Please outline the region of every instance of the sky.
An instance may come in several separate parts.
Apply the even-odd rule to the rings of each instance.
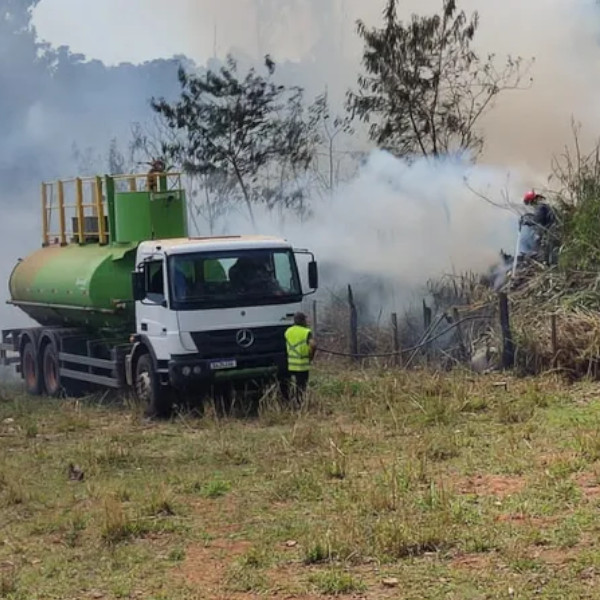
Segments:
[[[149,12],[146,0],[103,0],[99,3],[80,0],[42,0],[34,12],[34,22],[41,37],[56,45],[62,44],[69,45],[73,51],[83,53],[90,57],[97,58],[108,64],[115,64],[123,61],[140,62],[153,58],[185,53],[198,58],[210,54],[213,44],[211,39],[214,26],[212,17],[198,26],[198,35],[194,38],[183,34],[183,25],[193,4],[193,0],[171,0],[155,5]]]
[[[140,62],[154,58],[184,54],[201,63],[215,54],[222,56],[234,46],[254,55],[259,48],[257,41],[258,26],[255,22],[254,0],[171,0],[159,2],[152,0],[104,0],[97,2],[82,0],[42,0],[34,12],[34,22],[41,37],[56,45],[67,44],[73,50],[101,60],[107,64],[117,64],[122,61]],[[299,59],[311,44],[310,27],[298,27],[307,15],[289,14],[287,22],[278,24],[273,46],[279,58]],[[349,48],[358,49],[358,44],[353,42],[353,24],[356,18],[377,19],[384,3],[380,0],[337,0],[340,13],[345,21]]]
[[[203,65],[210,56],[242,51],[254,57],[270,52],[277,62],[289,60],[304,64],[301,83],[312,93],[327,86],[333,87],[332,98],[341,99],[346,89],[355,83],[360,59],[361,44],[354,24],[359,17],[370,25],[380,24],[384,0],[130,0],[41,0],[33,16],[40,37],[55,45],[66,44],[73,50],[113,65],[125,60],[136,63],[155,58],[184,54]],[[535,59],[533,90],[503,95],[490,117],[483,120],[488,140],[485,157],[490,162],[519,166],[530,171],[534,179],[547,176],[553,158],[572,140],[571,119],[581,121],[591,143],[596,138],[600,117],[600,85],[590,74],[600,66],[600,17],[596,0],[503,0],[460,0],[459,7],[469,12],[477,10],[481,17],[476,46],[483,52],[495,52],[500,59],[509,54]],[[442,0],[403,0],[397,9],[404,19],[414,12],[430,13],[439,9]],[[293,6],[293,10],[278,10],[276,20],[269,19],[274,7]]]

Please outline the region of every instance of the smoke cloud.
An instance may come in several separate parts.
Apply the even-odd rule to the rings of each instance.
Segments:
[[[11,91],[0,98],[0,183],[9,216],[1,222],[0,300],[8,296],[5,285],[15,260],[38,247],[40,222],[38,194],[40,180],[74,175],[80,169],[72,154],[72,144],[104,154],[112,137],[126,141],[132,121],[150,120],[149,96],[173,96],[178,90],[176,75],[178,59],[154,60],[141,64],[118,63],[116,52],[107,57],[114,66],[76,54],[93,36],[80,33],[103,27],[102,45],[124,49],[132,43],[131,22],[139,23],[140,46],[151,50],[158,35],[162,54],[184,52],[200,64],[231,51],[249,63],[268,52],[278,61],[280,81],[305,86],[309,97],[328,89],[334,108],[340,109],[345,90],[355,85],[360,66],[361,44],[354,28],[357,17],[374,26],[380,23],[384,1],[336,0],[182,0],[167,3],[145,0],[118,22],[113,17],[120,12],[117,0],[105,0],[93,15],[86,14],[63,26],[64,35],[79,30],[79,38],[52,38],[55,48],[46,55],[26,14],[38,1],[23,2],[19,15],[4,19],[14,3],[0,0],[0,88]],[[600,83],[594,76],[600,59],[600,14],[594,0],[507,0],[501,3],[460,0],[460,9],[480,11],[481,22],[475,44],[481,53],[495,52],[501,62],[506,54],[535,57],[532,88],[504,94],[482,124],[486,137],[486,150],[480,167],[445,159],[435,163],[419,161],[410,166],[382,152],[373,151],[353,181],[343,184],[329,201],[314,200],[314,219],[300,224],[263,215],[261,231],[284,234],[300,246],[312,246],[334,281],[367,275],[379,275],[393,282],[400,298],[429,278],[449,270],[486,269],[502,249],[513,250],[517,227],[511,212],[492,207],[465,187],[465,175],[472,187],[497,200],[503,190],[514,203],[528,186],[542,187],[546,182],[552,156],[571,142],[570,117],[582,121],[582,144],[597,138]],[[430,13],[439,9],[442,0],[405,0],[398,5],[404,19],[413,12]],[[230,231],[249,231],[243,219],[231,217],[222,227]],[[73,17],[82,2],[62,0],[63,14]],[[0,324],[15,323],[21,314],[1,309]],[[358,135],[344,143],[370,152],[371,148]],[[54,0],[42,0],[38,12],[41,18]],[[72,50],[58,45],[73,42]],[[46,30],[62,35],[46,23]]]
[[[331,198],[316,205],[311,220],[303,225],[275,213],[264,213],[259,216],[260,230],[265,234],[282,235],[300,249],[308,243],[319,259],[326,276],[322,278],[327,291],[349,283],[358,284],[363,292],[368,292],[371,312],[404,308],[427,280],[449,273],[484,272],[497,261],[500,249],[513,252],[517,219],[515,212],[505,201],[507,193],[517,194],[524,184],[518,175],[497,167],[474,165],[465,160],[441,159],[435,162],[421,159],[409,164],[383,151],[376,150],[371,153],[353,180],[339,186]],[[253,233],[249,220],[240,215],[223,224],[219,234]]]

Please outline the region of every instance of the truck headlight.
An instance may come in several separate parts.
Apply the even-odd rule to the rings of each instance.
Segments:
[[[201,367],[197,365],[193,369],[193,371],[195,375],[200,375],[202,370]]]
[[[191,374],[191,367],[187,366],[184,366],[182,369],[182,374],[187,377],[188,376]]]

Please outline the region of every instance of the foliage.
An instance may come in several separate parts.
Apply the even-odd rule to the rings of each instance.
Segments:
[[[342,177],[342,161],[337,151],[337,140],[343,136],[351,136],[354,132],[351,122],[351,118],[347,115],[343,116],[333,116],[329,102],[328,94],[324,93],[316,99],[313,109],[313,113],[317,118],[317,132],[321,150],[316,153],[314,162],[317,185],[331,195]]]
[[[493,54],[481,59],[471,46],[478,28],[478,14],[474,13],[469,20],[463,11],[458,12],[456,0],[443,0],[442,13],[429,16],[413,15],[409,23],[400,22],[397,13],[397,0],[387,0],[383,28],[370,29],[359,19],[357,29],[364,42],[363,63],[366,73],[358,77],[358,92],[348,92],[347,105],[351,113],[370,125],[370,137],[379,145],[384,146],[400,156],[418,154],[433,156],[459,151],[468,151],[475,155],[481,152],[485,141],[477,126],[481,118],[492,106],[494,101],[501,92],[519,87],[524,72],[521,59],[507,58],[505,65],[498,69]]]
[[[584,270],[597,270],[600,266],[600,143],[596,144],[589,153],[584,153],[580,147],[577,130],[574,125],[574,151],[566,150],[562,157],[554,161],[554,180],[558,182],[559,189],[555,199],[556,209],[560,226],[561,248],[559,265],[563,271]]]
[[[122,174],[132,171],[131,158],[125,155],[121,150],[116,138],[111,138],[107,152],[104,156],[91,147],[87,147],[82,150],[75,142],[72,146],[71,151],[71,157],[76,164],[78,174],[83,175],[92,176],[102,172],[112,175]]]
[[[124,154],[120,151],[117,140],[113,138],[110,143],[109,147],[107,160],[108,166],[108,173],[111,175],[117,175],[126,173],[128,169],[128,161]]]
[[[263,204],[270,208],[281,205],[302,211],[304,204],[303,190],[294,184],[307,171],[313,159],[317,142],[316,126],[321,109],[318,104],[306,110],[303,103],[303,90],[298,87],[287,88],[272,81],[276,64],[267,56],[265,60],[266,75],[260,75],[252,67],[242,79],[238,73],[237,63],[230,55],[225,65],[217,71],[209,70],[202,74],[195,74],[179,69],[181,95],[178,101],[170,103],[163,99],[152,99],[152,107],[170,128],[177,133],[177,138],[162,145],[164,153],[181,165],[185,172],[201,176],[215,176],[217,181],[235,182],[238,197],[245,205],[251,220],[254,224],[253,204]]]
[[[167,170],[171,169],[163,150],[163,146],[166,139],[173,139],[170,131],[159,119],[155,119],[152,124],[136,122],[131,126],[131,136],[129,144],[129,150],[131,161],[136,167],[141,166],[145,168],[150,168],[154,160],[162,160],[166,166]]]

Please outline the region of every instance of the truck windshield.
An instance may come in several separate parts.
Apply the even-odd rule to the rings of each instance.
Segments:
[[[195,253],[174,255],[169,258],[169,274],[172,305],[174,309],[183,310],[189,309],[246,306],[261,304],[280,304],[300,301],[302,293],[294,255],[290,250],[284,249]]]

